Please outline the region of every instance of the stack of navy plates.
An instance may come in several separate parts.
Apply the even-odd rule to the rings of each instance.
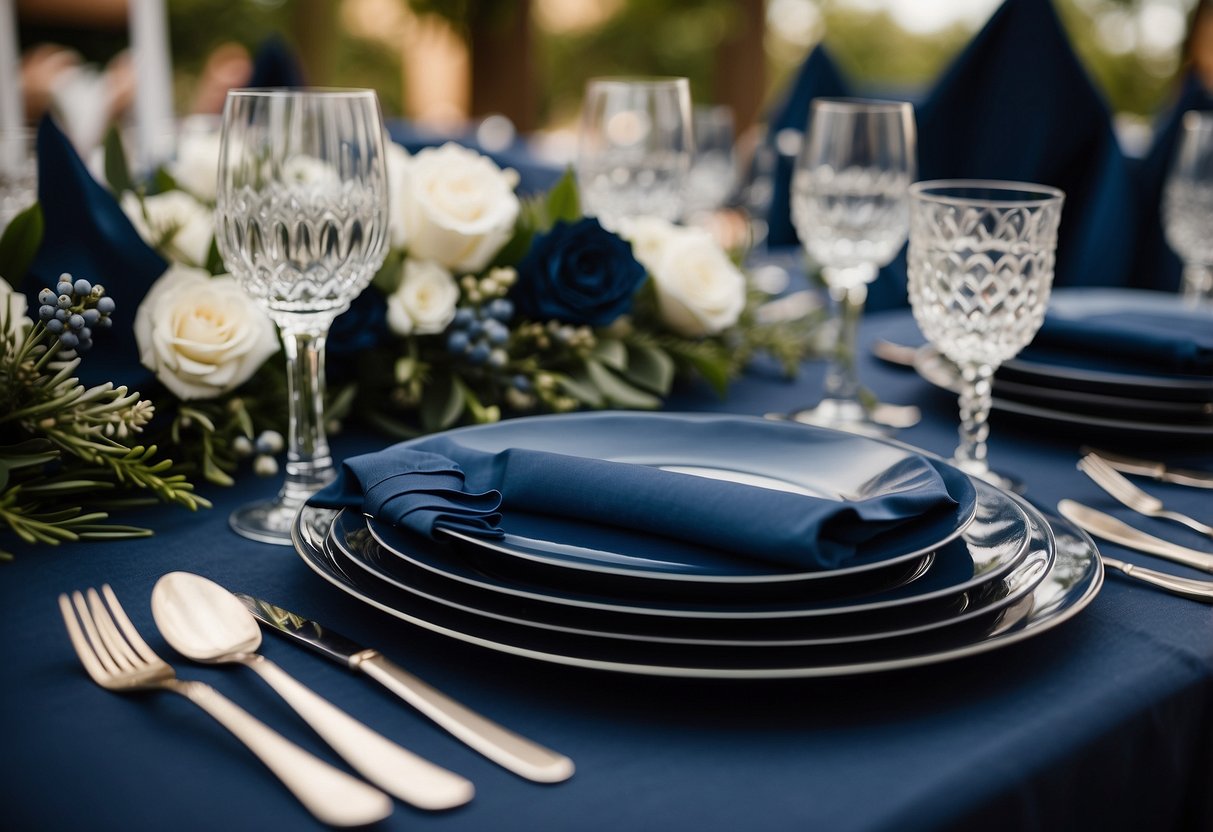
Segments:
[[[1102,568],[1093,542],[1065,520],[1043,514],[1024,500],[969,477],[945,462],[932,460],[957,508],[934,514],[864,544],[851,565],[828,571],[802,571],[664,538],[533,514],[505,513],[503,538],[489,540],[447,532],[434,541],[353,512],[305,507],[294,528],[296,550],[312,570],[353,597],[411,624],[492,650],[559,664],[652,675],[754,678],[845,675],[928,664],[994,649],[1030,637],[1072,617],[1093,599],[1102,583]],[[452,431],[447,437],[489,451],[524,448],[658,467],[839,500],[869,494],[880,473],[917,451],[892,442],[799,425],[723,415],[599,413],[528,418]],[[761,448],[699,442],[695,426],[711,425],[717,435],[735,422],[759,433]]]
[[[1022,417],[1099,432],[1130,436],[1212,438],[1213,434],[1213,374],[1176,372],[1142,363],[1084,359],[1082,355],[1061,353],[1034,345],[1019,356],[1006,362],[997,372],[994,388],[994,409]],[[1076,288],[1056,290],[1050,302],[1049,317],[1067,321],[1112,320],[1112,316],[1143,314],[1174,319],[1182,327],[1204,328],[1213,337],[1213,309],[1185,305],[1177,296],[1140,290]],[[955,391],[959,388],[956,369],[933,348],[927,346],[918,352],[914,368],[931,384]],[[1098,353],[1098,344],[1093,344],[1092,352]]]

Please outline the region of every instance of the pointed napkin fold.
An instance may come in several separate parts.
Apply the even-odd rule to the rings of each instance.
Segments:
[[[107,343],[89,355],[78,370],[85,385],[110,381],[138,389],[151,380],[152,374],[140,362],[132,322],[138,304],[168,265],[139,235],[109,190],[94,180],[66,136],[48,116],[41,123],[37,134],[38,194],[44,221],[44,237],[21,287],[35,310],[37,294],[44,287],[54,287],[63,272],[103,285],[117,304],[113,327],[98,334]]]
[[[1213,381],[1213,314],[1202,317],[1197,314],[1174,315],[1152,312],[1118,312],[1073,319],[1048,316],[1029,348],[1023,354],[1024,358],[1075,363],[1086,368],[1184,375],[1209,376]]]
[[[1109,110],[1076,57],[1050,0],[1006,0],[975,38],[947,70],[917,112],[920,180],[963,178],[1015,180],[1051,185],[1064,190],[1067,202],[1060,226],[1055,275],[1056,285],[1127,286],[1138,224],[1137,206],[1130,169],[1113,132]],[[869,308],[889,308],[906,304],[905,261],[904,254],[873,283],[868,299]]]
[[[450,437],[440,436],[349,459],[343,464],[337,480],[309,500],[311,505],[329,508],[353,508],[388,523],[431,537],[449,527],[481,536],[501,536],[499,511],[543,514],[679,539],[796,569],[817,570],[840,568],[853,560],[861,543],[957,504],[934,467],[921,456],[910,455],[881,475],[882,487],[867,498],[840,501],[665,470],[654,467],[518,448],[492,452],[471,448]]]

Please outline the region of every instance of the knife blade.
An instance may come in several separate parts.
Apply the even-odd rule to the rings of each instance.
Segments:
[[[1213,489],[1213,473],[1175,468],[1171,468],[1161,462],[1130,457],[1084,446],[1080,449],[1083,454],[1096,453],[1119,472],[1149,477],[1158,481],[1188,486]]]
[[[472,711],[389,660],[376,650],[364,647],[350,639],[298,614],[243,593],[236,594],[251,614],[269,630],[284,636],[349,669],[369,676],[476,751],[510,771],[534,782],[553,783],[568,779],[574,772],[573,762],[567,757],[544,747]]]
[[[1092,535],[1121,545],[1206,572],[1213,572],[1213,554],[1191,549],[1154,536],[1142,531],[1107,514],[1071,500],[1063,499],[1057,504],[1060,514]]]

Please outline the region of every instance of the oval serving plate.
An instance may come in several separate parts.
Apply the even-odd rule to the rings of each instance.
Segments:
[[[323,545],[335,512],[304,507],[291,530],[296,551],[313,572],[348,595],[408,623],[457,640],[502,653],[565,666],[635,674],[690,678],[764,679],[845,676],[929,665],[986,652],[1034,637],[1076,616],[1096,597],[1104,579],[1096,547],[1089,537],[1064,519],[1049,516],[1044,523],[1054,534],[1056,558],[1034,590],[995,618],[972,627],[958,626],[933,632],[838,646],[782,647],[759,650],[729,647],[648,644],[550,632],[471,616],[364,579],[333,560]],[[1030,516],[1036,510],[1016,499]]]
[[[881,479],[894,464],[915,452],[903,446],[877,439],[797,424],[778,423],[758,418],[702,414],[590,413],[525,418],[449,431],[445,436],[477,450],[495,452],[516,447],[656,466],[837,499],[876,496],[898,486]],[[781,592],[800,591],[807,582],[844,582],[868,572],[881,572],[919,559],[962,534],[976,512],[976,490],[968,476],[944,462],[930,459],[957,504],[953,511],[938,512],[863,543],[853,565],[829,571],[794,571],[783,566],[762,564],[760,552],[745,558],[647,534],[519,512],[507,512],[501,523],[507,537],[495,541],[448,533],[464,545],[496,556],[490,563],[494,571],[552,585],[608,587],[629,593],[677,590],[692,594],[762,590],[765,585]],[[406,551],[413,545],[406,532],[370,519],[367,525],[385,549]]]

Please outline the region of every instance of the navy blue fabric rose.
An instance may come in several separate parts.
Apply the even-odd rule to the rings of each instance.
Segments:
[[[646,277],[646,271],[634,258],[630,244],[604,229],[595,218],[584,218],[570,225],[560,221],[547,233],[536,237],[518,268],[519,277],[512,294],[518,312],[524,317],[536,320],[553,319],[575,325],[605,326],[630,310],[635,293]]]

